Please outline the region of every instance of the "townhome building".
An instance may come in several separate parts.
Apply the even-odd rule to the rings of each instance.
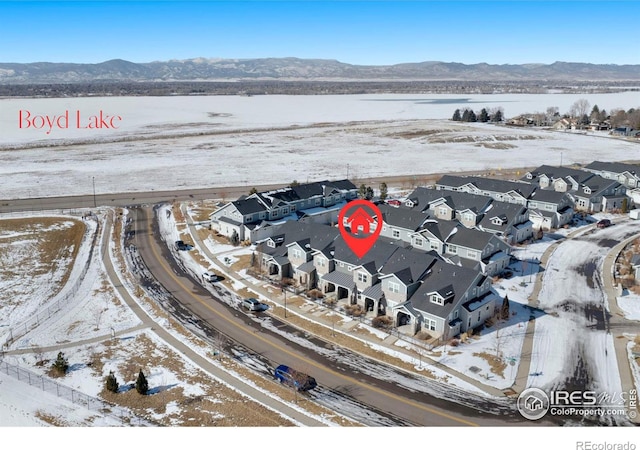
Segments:
[[[547,165],[542,165],[535,169],[526,173],[522,180],[530,182],[542,189],[551,189],[560,192],[577,191],[580,185],[593,176],[593,174],[584,170],[565,167],[559,167]]]
[[[522,180],[516,181],[510,181],[479,177],[469,176],[463,176],[445,175],[436,182],[436,189],[461,192],[466,192],[471,194],[492,197],[495,201],[525,205],[529,198],[536,188],[533,184]]]
[[[412,317],[408,324],[414,323],[415,327],[411,331],[416,332],[421,329],[427,332],[433,337],[438,337],[444,340],[450,339],[461,333],[482,325],[486,320],[494,315],[498,296],[492,291],[490,278],[480,272],[470,269],[452,265],[438,260],[423,278],[419,287],[409,300],[401,304],[392,306],[397,323],[403,318],[402,314]]]
[[[301,220],[306,222],[325,223],[336,223],[340,208],[348,201],[356,198],[358,190],[354,184],[348,180],[326,181],[295,185],[269,191],[255,193],[228,203],[214,212],[210,215],[211,227],[223,235],[231,237],[235,231],[240,240],[250,239],[252,243],[267,238],[270,233],[269,226],[292,220]]]
[[[520,204],[513,204],[501,202],[494,202],[491,207],[484,215],[480,221],[477,228],[482,231],[487,231],[493,233],[502,238],[510,245],[523,242],[529,239],[533,236],[533,224],[529,219],[529,212],[527,208]]]
[[[461,192],[445,190],[431,189],[423,187],[418,187],[408,196],[403,206],[416,210],[427,212],[434,218],[444,220],[457,220],[466,227],[471,228],[475,227],[486,210],[493,201],[491,197],[482,196]]]
[[[529,200],[527,205],[529,212],[529,218],[531,221],[534,229],[546,231],[559,228],[571,222],[574,214],[574,198],[570,193],[558,191],[551,189],[537,189]]]
[[[616,181],[630,189],[634,189],[640,187],[640,166],[630,164],[615,162],[609,162],[595,161],[584,167],[584,170],[595,174],[607,179]]]
[[[594,175],[581,184],[580,188],[571,194],[575,197],[575,209],[578,211],[585,211],[590,213],[620,209],[625,201],[629,202],[626,193],[626,187],[614,180],[608,180],[598,175]]]

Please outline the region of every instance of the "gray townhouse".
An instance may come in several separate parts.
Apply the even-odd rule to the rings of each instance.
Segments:
[[[457,220],[466,227],[471,228],[475,227],[486,210],[493,201],[491,197],[482,196],[461,192],[445,190],[430,189],[423,187],[418,187],[408,196],[404,203],[404,207],[424,212],[428,211],[433,218],[444,220]]]
[[[490,197],[499,202],[513,203],[517,204],[526,205],[527,201],[536,188],[536,186],[526,181],[509,181],[470,176],[443,175],[436,183],[436,189],[461,192]]]
[[[541,189],[551,189],[560,192],[576,191],[580,185],[593,176],[593,174],[583,170],[564,167],[559,167],[543,165],[525,174],[522,180],[528,181],[536,185]]]
[[[529,219],[529,212],[527,208],[520,204],[516,204],[500,202],[494,202],[491,207],[484,215],[480,221],[477,228],[482,231],[487,231],[495,234],[501,237],[510,245],[523,242],[533,236],[533,224]]]
[[[412,234],[423,227],[424,223],[430,218],[430,213],[428,210],[425,212],[402,207],[395,207],[385,204],[380,204],[378,207],[382,215],[382,219],[383,223],[380,235],[395,240],[399,240],[410,243]]]
[[[574,214],[574,197],[567,192],[563,192],[550,189],[537,189],[529,200],[527,205],[529,212],[529,218],[531,221],[534,229],[547,231],[559,228],[571,222]]]
[[[627,194],[624,182],[634,184],[630,174],[620,174],[623,183],[612,173],[606,170],[607,178],[596,173],[596,170],[585,170],[543,165],[525,175],[524,179],[530,180],[544,190],[552,189],[558,192],[568,192],[573,200],[573,207],[576,211],[593,212],[609,211],[621,208],[623,201]],[[591,169],[605,167],[598,163]],[[539,221],[540,211],[536,216],[536,221]],[[615,166],[606,166],[611,170]]]
[[[321,265],[320,270],[316,270],[316,254],[330,254],[334,246],[334,242],[340,234],[337,228],[321,224],[296,222],[292,221],[272,228],[276,231],[274,235],[256,244],[257,257],[263,272],[269,275],[271,279],[278,281],[288,278],[295,280],[298,285],[308,290],[314,288],[317,284],[318,278],[326,272]]]
[[[614,180],[608,180],[598,175],[594,175],[583,182],[577,190],[571,193],[575,199],[575,209],[578,211],[594,212],[609,211],[621,208],[626,197],[628,199],[625,186]]]
[[[226,236],[231,236],[235,230],[241,240],[249,239],[253,243],[268,237],[271,233],[270,226],[290,220],[297,220],[305,222],[326,223],[335,223],[341,207],[348,201],[356,198],[358,190],[354,184],[348,180],[325,181],[297,185],[253,194],[228,203],[210,215],[212,229]]]
[[[451,263],[473,269],[491,276],[502,272],[508,265],[511,259],[511,247],[494,233],[466,227],[457,222],[447,221],[428,221],[423,228],[412,235],[411,247],[426,251],[434,251]]]
[[[640,166],[616,162],[609,162],[595,161],[585,166],[583,170],[593,173],[607,179],[616,181],[630,189],[634,189],[640,187]]]
[[[494,315],[498,296],[492,291],[490,278],[477,271],[437,261],[423,278],[418,289],[406,302],[390,306],[398,323],[407,322],[412,327],[410,331],[414,333],[420,330],[426,331],[433,337],[438,337],[446,340],[483,324],[486,320]],[[403,319],[406,314],[411,319]]]
[[[450,234],[445,243],[445,251],[443,256],[455,264],[461,266],[473,269],[489,276],[495,275],[504,271],[511,261],[511,247],[493,233],[468,228],[461,226],[456,228],[455,232]]]

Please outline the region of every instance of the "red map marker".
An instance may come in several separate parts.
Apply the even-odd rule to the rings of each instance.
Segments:
[[[360,199],[349,202],[341,209],[338,218],[338,224],[340,232],[346,243],[358,258],[361,258],[370,250],[377,240],[382,228],[382,216],[380,211],[375,204],[367,200]],[[377,223],[375,230],[371,233],[370,228],[372,223]]]

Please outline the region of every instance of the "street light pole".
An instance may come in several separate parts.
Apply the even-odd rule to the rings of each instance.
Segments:
[[[93,193],[94,207],[95,209],[97,206],[96,200],[95,183],[95,176],[92,176],[93,189]]]

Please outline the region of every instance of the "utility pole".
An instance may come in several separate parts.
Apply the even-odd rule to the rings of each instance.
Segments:
[[[93,193],[94,207],[95,209],[97,206],[96,199],[95,182],[95,176],[92,176],[93,189]]]

